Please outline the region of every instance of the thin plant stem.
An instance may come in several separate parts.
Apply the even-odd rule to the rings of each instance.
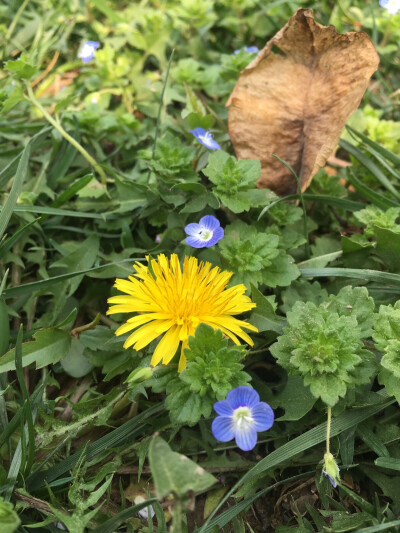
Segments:
[[[26,97],[43,115],[46,119],[68,142],[75,147],[94,169],[97,171],[101,178],[102,184],[106,185],[107,181],[107,177],[105,173],[101,167],[91,155],[84,149],[82,145],[67,132],[63,127],[59,121],[54,119],[46,110],[37,99],[34,94],[32,89],[29,83],[26,83],[28,93],[28,97]]]
[[[326,453],[329,454],[330,454],[330,441],[331,421],[331,410],[332,412],[331,406],[328,406],[327,415],[327,421],[326,440]]]
[[[300,181],[296,173],[290,165],[285,161],[275,154],[270,154],[284,164],[292,174],[296,181],[301,204],[303,212],[303,229],[304,235],[306,242],[306,254],[308,259],[310,255],[310,249],[308,233],[307,218],[306,209],[302,191],[301,188]]]
[[[159,106],[157,118],[154,138],[151,159],[154,160],[157,142],[161,118],[161,115],[163,104],[164,95],[169,75],[169,73],[174,53],[175,49],[173,48],[170,56],[168,64],[165,78],[164,82],[160,96]],[[148,182],[150,178],[151,171],[149,170],[147,181]]]

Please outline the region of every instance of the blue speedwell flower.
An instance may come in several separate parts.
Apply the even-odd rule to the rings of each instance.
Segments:
[[[78,54],[78,58],[82,59],[83,63],[87,63],[91,61],[94,57],[95,56],[95,52],[100,45],[100,43],[96,41],[88,41],[84,43],[83,44]]]
[[[238,49],[234,51],[234,53],[235,55],[241,52],[241,50],[243,50],[247,52],[252,54],[253,53],[257,53],[259,52],[259,48],[256,46],[250,46],[248,47],[246,46],[241,49]]]
[[[212,424],[212,432],[215,438],[220,441],[225,442],[235,439],[237,445],[241,450],[246,451],[252,450],[255,446],[257,441],[257,432],[265,431],[271,428],[274,422],[274,414],[272,409],[266,402],[260,402],[259,394],[253,389],[247,386],[239,386],[229,392],[227,398],[214,404],[214,409],[218,415],[214,420]]]
[[[208,148],[213,150],[217,150],[221,149],[220,145],[214,140],[212,134],[208,131],[203,128],[199,127],[196,128],[190,131],[199,142]]]
[[[393,15],[398,13],[400,10],[400,0],[379,0],[379,2],[380,6],[386,9],[387,9],[388,13]]]
[[[189,224],[185,227],[185,231],[188,236],[186,239],[186,243],[190,246],[197,248],[210,247],[216,244],[224,235],[224,231],[217,218],[211,215],[206,215],[200,219],[199,223],[193,223]]]

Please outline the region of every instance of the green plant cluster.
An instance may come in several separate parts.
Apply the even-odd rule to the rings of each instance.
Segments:
[[[206,418],[210,417],[213,404],[217,401],[225,399],[229,391],[238,386],[247,384],[251,379],[249,375],[243,371],[244,366],[241,362],[245,354],[242,346],[230,346],[220,330],[215,331],[209,326],[202,324],[196,330],[195,336],[189,338],[189,347],[184,351],[187,358],[187,366],[177,377],[169,382],[166,389],[167,395],[166,406],[169,411],[172,423],[194,425],[203,417]]]
[[[385,306],[380,306],[378,314],[374,324],[374,329],[373,338],[378,349],[383,353],[381,361],[382,370],[379,374],[379,380],[385,387],[389,394],[395,396],[400,404],[400,300],[393,305]]]
[[[271,346],[271,352],[280,364],[292,375],[301,375],[305,385],[310,387],[311,393],[331,407],[346,395],[347,390],[370,383],[375,371],[375,356],[369,351],[364,349],[363,339],[370,336],[371,322],[375,304],[365,288],[344,287],[336,296],[332,296],[317,307],[313,302],[297,302],[287,314],[288,327],[279,338],[277,343]]]

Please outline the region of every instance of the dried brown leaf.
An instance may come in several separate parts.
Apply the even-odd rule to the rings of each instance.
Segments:
[[[324,26],[314,21],[312,9],[298,9],[288,22],[265,46],[254,61],[242,73],[226,105],[230,105],[228,126],[231,139],[238,157],[248,159],[260,159],[262,167],[262,175],[258,183],[259,187],[269,187],[279,194],[284,195],[297,192],[296,181],[288,169],[270,154],[275,154],[291,165],[299,177],[303,192],[308,187],[312,178],[325,163],[334,150],[346,121],[358,106],[379,61],[378,54],[367,34],[360,32],[337,33],[335,26]]]

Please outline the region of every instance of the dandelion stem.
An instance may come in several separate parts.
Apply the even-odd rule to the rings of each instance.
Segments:
[[[66,131],[61,124],[58,119],[56,120],[51,116],[41,104],[35,96],[33,91],[29,83],[26,83],[28,94],[27,98],[36,108],[40,110],[43,115],[50,124],[71,144],[76,148],[88,162],[97,171],[101,178],[102,182],[105,186],[107,182],[107,178],[105,173],[101,167],[96,161],[83,147],[83,146]]]

